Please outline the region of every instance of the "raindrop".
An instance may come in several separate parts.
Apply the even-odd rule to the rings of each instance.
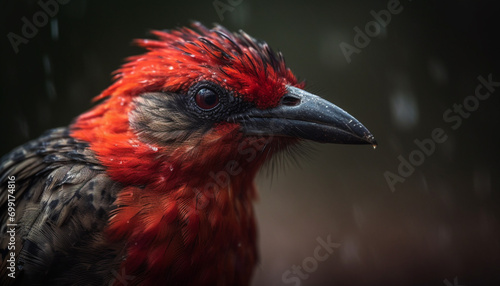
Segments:
[[[409,90],[396,90],[391,97],[391,104],[392,118],[395,124],[400,128],[406,130],[410,129],[415,126],[418,122],[419,118],[419,114],[418,105],[414,96]]]
[[[323,31],[319,31],[317,34],[319,44],[315,46],[317,46],[318,50],[315,57],[318,57],[319,61],[329,68],[338,70],[343,68],[349,63],[346,58],[338,47],[340,43],[346,41],[350,36],[349,31],[345,30],[341,30],[337,28],[331,27]]]
[[[56,91],[55,86],[52,80],[45,80],[45,85],[46,91],[50,100],[54,100],[56,97]]]
[[[17,119],[18,124],[20,133],[26,138],[29,138],[29,134],[30,132],[27,120],[26,119],[24,116],[19,116]]]
[[[51,34],[52,40],[57,41],[59,38],[59,29],[58,20],[57,18],[53,18],[51,21],[50,25],[51,27]]]
[[[428,62],[428,69],[430,76],[436,83],[441,84],[446,84],[448,81],[448,71],[447,71],[445,66],[441,60],[435,59],[430,59]]]
[[[43,66],[46,76],[50,76],[52,72],[51,66],[51,62],[49,56],[46,54],[45,53],[42,57]]]
[[[45,75],[45,82],[44,80],[46,92],[50,100],[51,99],[52,100],[56,98],[56,91],[54,83],[52,79],[52,64],[50,58],[46,53],[42,57],[42,63]]]
[[[366,226],[367,222],[367,220],[366,216],[363,211],[361,207],[357,205],[353,205],[352,207],[353,217],[357,227],[360,229],[362,229]]]
[[[395,71],[389,74],[391,83],[394,87],[389,99],[392,118],[393,123],[401,130],[409,130],[417,125],[419,121],[419,110],[417,100],[413,90],[409,76],[405,73],[400,71]]]

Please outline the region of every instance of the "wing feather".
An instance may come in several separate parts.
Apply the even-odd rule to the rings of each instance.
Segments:
[[[104,232],[112,205],[121,186],[109,178],[86,143],[72,139],[67,128],[60,128],[49,131],[37,139],[15,149],[0,160],[0,217],[1,223],[0,244],[1,262],[0,279],[2,285],[41,283],[51,283],[75,285],[102,284],[113,277],[109,265],[118,267],[120,262],[117,258],[122,251],[123,245],[109,242],[106,238]],[[9,249],[8,218],[8,180],[15,176],[15,213],[16,233],[15,250]],[[8,278],[7,259],[13,250],[16,254],[16,279]],[[87,275],[82,278],[82,271],[86,271]]]

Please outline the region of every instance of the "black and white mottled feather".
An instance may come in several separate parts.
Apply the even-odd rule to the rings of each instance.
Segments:
[[[117,258],[122,251],[118,245],[111,245],[104,237],[103,230],[107,222],[110,209],[120,188],[119,184],[109,179],[86,143],[70,138],[68,129],[60,128],[49,131],[37,139],[19,147],[3,157],[0,162],[0,207],[1,233],[0,252],[2,261],[0,271],[1,285],[44,285],[50,283],[69,285],[91,285],[102,284],[112,279],[114,274],[109,272],[109,265],[104,268],[100,267],[104,261],[119,266],[120,262]],[[15,176],[15,222],[17,226],[15,232],[15,250],[8,248],[10,236],[7,232],[8,208],[8,180]],[[7,276],[9,272],[7,260],[11,251],[15,251],[16,263],[15,279]],[[57,273],[56,279],[52,274]]]

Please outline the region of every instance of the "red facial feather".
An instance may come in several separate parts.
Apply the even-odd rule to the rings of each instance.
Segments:
[[[166,91],[185,94],[191,85],[201,80],[212,80],[235,94],[263,109],[276,106],[285,92],[286,85],[303,86],[286,66],[281,54],[276,54],[264,43],[260,43],[246,34],[234,34],[219,26],[211,30],[196,22],[193,27],[197,30],[182,28],[171,31],[152,31],[160,40],[136,40],[138,44],[148,49],[147,53],[132,57],[116,72],[115,83],[101,93],[95,100],[106,98],[106,101],[98,105],[94,109],[79,117],[73,127],[72,136],[91,143],[91,147],[101,159],[104,165],[110,167],[109,173],[113,179],[133,184],[147,183],[141,181],[153,172],[167,176],[170,166],[162,166],[152,165],[158,155],[162,153],[159,146],[150,146],[138,141],[136,135],[129,130],[128,114],[131,110],[133,98],[145,92]],[[134,170],[137,176],[124,175],[123,170]],[[231,129],[223,124],[218,128]]]

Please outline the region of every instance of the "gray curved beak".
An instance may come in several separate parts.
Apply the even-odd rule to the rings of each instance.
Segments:
[[[277,107],[263,110],[254,108],[232,119],[232,120],[240,123],[244,133],[250,135],[286,136],[305,139],[323,143],[356,144],[370,144],[375,147],[377,143],[374,137],[366,127],[355,118],[341,108],[322,98],[298,88],[291,86],[287,87],[288,92],[283,97],[280,103]]]

